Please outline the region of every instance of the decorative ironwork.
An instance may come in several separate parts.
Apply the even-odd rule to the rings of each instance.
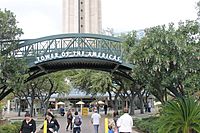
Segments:
[[[63,56],[64,52],[68,52],[64,54],[70,54],[69,52],[74,52],[70,55],[74,54],[74,57],[79,55],[82,56],[86,56],[89,54],[88,56],[95,56],[94,54],[98,54],[96,55],[97,58],[99,53],[99,57],[104,57],[109,56],[114,58],[114,56],[119,57],[118,61],[122,61],[122,57],[123,53],[121,44],[122,40],[121,39],[109,36],[100,35],[94,34],[60,34],[62,35],[57,35],[45,37],[40,38],[36,39],[27,40],[19,45],[19,48],[15,50],[15,56],[17,57],[21,57],[26,58],[30,67],[36,64],[41,61],[40,56],[43,60],[47,61],[43,58],[53,59],[57,57],[55,56]],[[88,53],[83,53],[83,51]]]
[[[125,62],[123,56],[122,39],[110,36],[94,34],[78,33],[80,34],[63,34],[44,37],[36,39],[24,40],[19,44],[18,48],[14,51],[14,55],[19,58],[25,58],[29,66],[31,75],[28,80],[35,78],[44,74],[61,70],[72,69],[93,69],[105,71],[118,74],[126,77],[130,79],[132,78],[126,73],[132,69],[132,65]]]

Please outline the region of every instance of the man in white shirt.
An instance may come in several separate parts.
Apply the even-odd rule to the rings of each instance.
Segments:
[[[98,133],[98,129],[100,122],[100,117],[101,119],[100,113],[99,115],[97,109],[94,109],[94,112],[91,117],[91,121],[94,127],[95,133]]]
[[[117,126],[119,129],[119,133],[132,133],[133,119],[132,118],[128,113],[128,109],[126,108],[124,108],[124,113],[117,121]]]

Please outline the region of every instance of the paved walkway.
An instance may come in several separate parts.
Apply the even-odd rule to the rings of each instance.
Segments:
[[[82,118],[83,122],[81,127],[82,133],[93,133],[94,131],[93,125],[92,125],[90,120],[90,116],[83,116]],[[72,131],[66,131],[66,117],[60,117],[60,115],[57,119],[61,126],[61,127],[59,131],[59,133],[69,133]],[[103,133],[105,132],[104,129],[104,118],[106,117],[102,117],[100,124],[99,131],[99,133]]]
[[[94,129],[92,123],[91,125],[90,116],[91,118],[91,114],[90,112],[88,116],[82,116],[83,121],[81,129],[82,131],[82,133],[94,133]],[[59,133],[72,133],[72,131],[66,131],[66,125],[67,123],[66,116],[60,116],[58,113],[57,118],[57,119],[61,127],[59,131]],[[11,112],[8,114],[9,113],[5,113],[5,117],[11,120],[23,120],[24,118],[24,113],[21,114],[22,117],[17,117],[17,113],[15,112]],[[142,118],[147,117],[153,114],[154,113],[150,113],[140,114],[138,109],[137,111],[136,109],[135,113],[134,118]],[[102,116],[100,125],[99,129],[99,133],[105,133],[104,128],[104,123],[105,115],[101,114],[101,116]],[[41,127],[43,119],[43,117],[36,117],[34,118],[38,124],[37,123],[38,130]],[[136,131],[134,129],[132,133],[140,133]]]

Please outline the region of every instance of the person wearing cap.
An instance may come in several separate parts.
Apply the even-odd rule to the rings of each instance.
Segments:
[[[119,129],[119,133],[132,133],[133,119],[132,118],[128,113],[128,108],[124,108],[124,113],[117,121],[117,126]]]
[[[101,117],[99,113],[98,115],[98,111],[95,107],[94,112],[91,117],[91,121],[94,127],[95,133],[98,133],[98,129],[100,124],[100,119]]]
[[[20,133],[35,133],[36,131],[36,124],[35,120],[32,119],[30,114],[28,112],[25,114],[25,118],[22,122],[21,128],[20,129]]]

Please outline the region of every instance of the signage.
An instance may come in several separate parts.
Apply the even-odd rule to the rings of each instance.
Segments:
[[[97,58],[106,59],[119,62],[122,62],[120,57],[118,56],[106,53],[98,52],[82,51],[66,51],[68,52],[57,53],[53,53],[45,55],[39,56],[41,57],[36,57],[36,61],[34,63],[36,64],[42,62],[51,60],[56,59],[63,58],[78,57],[93,57]]]
[[[84,116],[88,116],[88,108],[84,107],[82,109],[82,115]]]

